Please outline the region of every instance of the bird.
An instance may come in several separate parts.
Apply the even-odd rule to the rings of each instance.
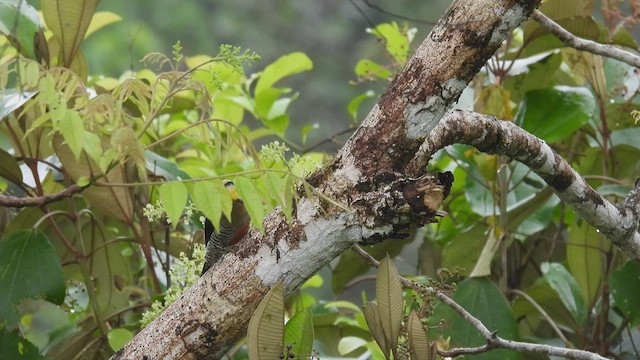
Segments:
[[[201,276],[217,261],[228,251],[229,247],[236,244],[243,239],[249,229],[250,219],[249,215],[242,200],[238,198],[235,186],[232,181],[228,180],[224,182],[225,188],[230,192],[233,203],[230,220],[224,214],[220,220],[220,229],[216,229],[210,220],[206,218],[204,226],[206,254],[205,252],[205,260],[202,271]]]

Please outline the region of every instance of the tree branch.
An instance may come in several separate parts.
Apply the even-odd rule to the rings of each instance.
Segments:
[[[532,15],[533,18],[550,32],[560,39],[566,46],[611,58],[624,62],[635,67],[640,67],[640,57],[611,45],[602,44],[589,40],[580,38],[571,33],[558,24],[538,10],[535,10]]]
[[[558,154],[542,140],[530,134],[510,121],[499,121],[495,117],[463,111],[453,111],[446,115],[425,141],[410,166],[416,168],[424,167],[429,158],[438,150],[452,144],[459,143],[471,145],[484,152],[506,155],[526,165],[543,179],[553,188],[555,193],[577,213],[607,237],[630,257],[640,260],[640,235],[637,231],[640,211],[640,182],[636,182],[635,187],[624,202],[614,205],[600,195]]]
[[[451,298],[441,291],[429,286],[421,286],[403,277],[400,277],[401,282],[404,286],[419,292],[425,291],[434,296],[449,306],[460,315],[478,331],[487,340],[487,344],[477,347],[472,347],[458,348],[446,351],[438,350],[438,354],[443,357],[455,357],[463,355],[483,353],[496,348],[501,348],[510,349],[518,351],[526,351],[540,353],[555,356],[561,356],[574,359],[597,360],[605,360],[607,359],[597,354],[582,350],[563,348],[542,344],[535,344],[509,340],[499,337],[496,333],[491,331],[477,318],[470,313]],[[354,251],[375,267],[379,267],[379,262],[358,245],[353,245],[352,250]]]
[[[74,184],[57,193],[44,195],[36,197],[28,197],[22,198],[4,195],[0,195],[0,206],[15,208],[34,207],[39,207],[74,195],[83,191],[87,187],[82,187],[78,185]]]

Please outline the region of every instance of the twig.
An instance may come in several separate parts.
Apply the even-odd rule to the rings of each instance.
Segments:
[[[530,303],[548,323],[552,328],[559,338],[563,341],[565,345],[569,347],[573,347],[573,344],[567,339],[559,328],[556,324],[548,314],[542,307],[541,305],[536,302],[533,298],[526,293],[520,290],[516,289],[512,289],[508,291],[519,296],[520,296]]]
[[[636,56],[629,52],[620,49],[611,45],[602,44],[589,40],[580,38],[574,35],[565,29],[538,10],[534,10],[531,17],[556,36],[566,45],[573,48],[590,52],[594,54],[602,55],[611,58],[624,62],[635,67],[640,68],[640,57]]]
[[[78,185],[74,184],[57,193],[44,195],[35,197],[31,197],[21,198],[13,196],[4,195],[0,195],[0,205],[2,206],[14,208],[35,207],[39,207],[74,195],[83,191],[87,187],[82,187]]]
[[[467,354],[475,354],[485,352],[495,348],[502,348],[520,351],[526,351],[546,354],[550,355],[576,359],[595,360],[606,360],[606,358],[594,353],[582,350],[563,348],[542,344],[535,344],[509,340],[499,337],[496,332],[491,331],[478,319],[441,291],[429,286],[424,287],[400,276],[401,284],[414,290],[426,291],[434,296],[449,306],[460,315],[478,331],[486,339],[487,344],[479,347],[465,348],[458,348],[446,351],[438,350],[438,354],[443,357],[454,357]],[[358,245],[353,245],[351,249],[362,257],[375,267],[379,267],[379,262]]]
[[[505,155],[526,165],[544,180],[564,202],[626,253],[630,257],[640,260],[640,235],[638,231],[638,222],[640,211],[640,191],[638,182],[624,202],[613,204],[599,194],[558,154],[545,142],[509,121],[500,121],[494,117],[471,112],[457,110],[447,113],[431,132],[408,167],[409,172],[423,167],[436,151],[454,143],[472,145],[482,152]]]
[[[352,132],[355,131],[356,127],[355,126],[351,126],[332,135],[314,144],[304,148],[300,149],[302,153],[307,153],[325,144],[325,143],[334,142],[338,137]]]

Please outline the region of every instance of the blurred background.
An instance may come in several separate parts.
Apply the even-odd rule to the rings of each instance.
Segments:
[[[128,70],[139,70],[145,65],[139,61],[149,52],[160,52],[170,55],[174,44],[180,40],[185,57],[200,54],[216,55],[220,44],[228,44],[256,51],[263,59],[253,64],[248,72],[258,72],[278,57],[296,51],[306,52],[314,63],[314,70],[293,77],[285,84],[301,94],[291,107],[291,124],[287,137],[300,144],[300,129],[305,125],[317,123],[320,127],[311,133],[308,142],[312,144],[348,127],[351,120],[345,108],[350,100],[369,89],[374,89],[377,96],[387,84],[383,81],[350,86],[349,81],[357,80],[353,70],[359,59],[368,58],[385,63],[382,45],[365,30],[383,22],[395,21],[401,24],[407,22],[417,29],[413,46],[418,46],[451,0],[422,1],[418,0],[326,0],[322,1],[304,0],[236,0],[232,1],[200,0],[183,1],[165,0],[144,1],[136,0],[109,0],[100,2],[98,11],[111,11],[121,16],[123,21],[113,24],[91,36],[82,46],[90,65],[90,74],[104,74],[116,77]],[[360,121],[374,104],[374,98],[361,105],[359,116]],[[332,152],[339,148],[339,144],[327,144],[323,149]],[[30,1],[37,9],[40,1]],[[417,20],[408,21],[401,16]]]

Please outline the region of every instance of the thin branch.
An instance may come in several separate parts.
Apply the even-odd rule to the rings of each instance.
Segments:
[[[538,10],[534,10],[531,17],[534,19],[563,42],[566,46],[615,59],[626,63],[635,67],[640,67],[640,57],[636,56],[629,52],[620,49],[611,45],[602,44],[589,40],[580,38],[574,35],[565,29]]]
[[[82,187],[78,185],[74,184],[57,193],[42,195],[43,196],[21,198],[19,197],[4,195],[0,195],[0,206],[15,208],[34,207],[39,207],[74,195],[83,191],[87,187]]]
[[[346,134],[352,133],[356,128],[355,126],[351,126],[332,135],[322,140],[321,140],[314,144],[306,147],[301,148],[300,151],[303,153],[307,153],[327,143],[332,142],[336,142],[338,137],[342,136]]]
[[[492,332],[478,319],[452,299],[442,292],[432,287],[425,287],[411,281],[400,276],[401,284],[414,290],[419,289],[421,292],[425,290],[449,306],[460,315],[478,331],[486,339],[487,344],[479,347],[465,348],[458,348],[446,351],[438,350],[438,354],[443,357],[454,357],[462,355],[486,352],[492,349],[499,348],[533,352],[576,359],[595,360],[606,360],[606,358],[594,353],[582,350],[563,348],[542,344],[534,344],[504,339],[498,336],[496,331]],[[351,249],[375,267],[379,267],[379,262],[358,245],[353,245]]]
[[[564,342],[567,347],[573,347],[573,345],[565,336],[557,325],[549,315],[542,307],[539,303],[529,295],[521,290],[516,289],[512,289],[508,291],[519,296],[520,296],[530,303],[548,323],[552,328],[558,337]]]
[[[635,186],[623,203],[613,204],[599,194],[557,153],[545,142],[509,121],[501,121],[492,116],[463,111],[454,111],[445,115],[440,123],[433,129],[408,167],[409,171],[424,167],[435,152],[449,145],[457,143],[472,145],[482,152],[505,155],[526,165],[543,179],[566,204],[631,257],[640,260],[640,235],[637,230],[640,210],[640,182],[636,182]]]
[[[364,3],[369,7],[379,12],[380,13],[404,20],[414,22],[430,25],[435,25],[437,21],[424,20],[395,13],[384,9],[378,5],[374,4],[369,0],[363,0]]]

